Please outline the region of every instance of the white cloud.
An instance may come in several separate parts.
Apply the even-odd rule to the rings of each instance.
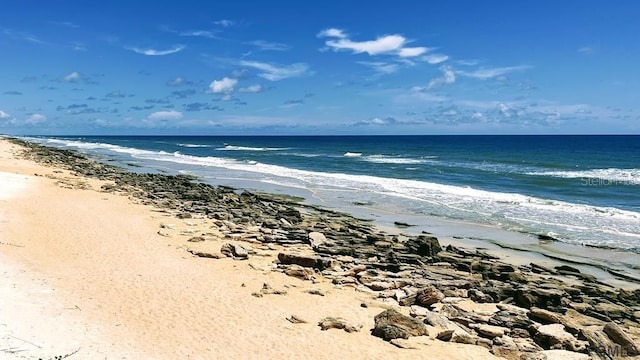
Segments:
[[[423,60],[430,64],[438,64],[448,60],[449,57],[447,55],[439,54],[430,54],[422,57],[422,61]]]
[[[263,71],[263,72],[257,75],[271,81],[276,81],[288,78],[302,76],[307,74],[309,68],[307,64],[303,63],[296,63],[289,65],[279,67],[271,64],[254,61],[242,61],[239,63],[243,66],[251,67]]]
[[[273,42],[270,42],[262,40],[254,40],[256,41],[251,41],[246,44],[249,44],[257,47],[261,50],[266,51],[284,51],[289,49],[289,46],[285,44]]]
[[[398,64],[389,63],[381,62],[367,62],[363,61],[361,62],[357,62],[360,64],[371,67],[372,69],[381,74],[389,74],[393,73],[397,71],[399,67]]]
[[[249,93],[258,93],[262,91],[263,89],[261,85],[260,84],[257,84],[242,88],[241,87],[238,91],[240,92]]]
[[[464,71],[456,71],[457,74],[478,79],[484,80],[501,76],[505,75],[512,72],[525,70],[530,68],[531,66],[521,65],[519,66],[503,67],[497,68],[481,69],[474,71],[470,72]]]
[[[184,45],[178,45],[174,47],[174,48],[166,50],[145,49],[134,47],[132,47],[126,48],[133,51],[139,54],[141,54],[149,56],[159,56],[168,55],[180,52],[186,48]]]
[[[36,113],[29,116],[25,121],[25,123],[31,125],[36,125],[45,122],[47,119],[45,115],[39,114]]]
[[[428,51],[428,48],[424,47],[412,47],[408,48],[401,48],[398,54],[401,57],[413,57],[421,55]]]
[[[147,117],[147,119],[152,120],[176,120],[182,118],[183,114],[180,112],[173,110],[169,110],[171,111],[161,111],[155,112],[151,114]]]
[[[344,30],[333,28],[329,28],[324,30],[323,30],[317,34],[317,37],[331,37],[342,38],[346,38],[346,36],[343,31]]]
[[[370,55],[393,54],[402,57],[414,57],[426,53],[429,49],[425,47],[404,47],[408,42],[406,38],[397,34],[381,36],[374,40],[362,41],[361,42],[350,40],[343,30],[332,28],[324,30],[317,34],[318,37],[322,37],[335,38],[326,41],[325,44],[334,51],[349,50],[356,54],[362,53],[366,53]]]
[[[10,116],[9,114],[1,110],[0,111],[0,119],[2,119],[9,118]]]
[[[224,27],[230,27],[235,25],[235,22],[231,20],[225,19],[220,19],[222,20],[214,21],[215,26],[216,25],[218,25]]]
[[[454,83],[456,81],[456,77],[454,72],[451,66],[444,65],[439,68],[443,72],[443,76],[438,78],[432,79],[429,83],[427,89],[431,89],[445,85]]]
[[[82,79],[82,75],[79,73],[75,71],[71,73],[62,78],[62,81],[67,82],[77,82],[81,80]]]
[[[211,82],[210,87],[210,91],[213,93],[219,93],[228,94],[234,91],[234,87],[238,82],[238,80],[231,78],[225,77],[220,80],[215,80]]]
[[[325,44],[337,50],[351,50],[355,53],[367,53],[370,55],[375,55],[392,52],[399,51],[405,43],[405,38],[399,35],[389,35],[380,37],[375,40],[356,42],[345,38],[341,38],[337,40],[328,40]]]
[[[216,32],[205,30],[192,30],[190,31],[184,31],[179,34],[181,36],[202,37],[212,39],[218,39],[218,36],[214,33]]]

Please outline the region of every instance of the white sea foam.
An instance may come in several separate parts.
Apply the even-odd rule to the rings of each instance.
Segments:
[[[198,144],[191,144],[187,143],[185,144],[177,144],[178,146],[190,148],[207,148],[212,147],[212,145]]]
[[[529,172],[528,175],[547,176],[565,178],[576,178],[583,179],[586,184],[595,184],[599,182],[603,184],[634,185],[640,185],[640,169],[629,169],[608,168],[604,169],[597,169],[568,171],[551,171]]]
[[[437,162],[436,157],[412,158],[398,157],[394,156],[378,155],[372,155],[361,158],[365,161],[374,163],[387,164],[418,164],[433,163]]]
[[[218,148],[215,150],[230,151],[277,151],[288,150],[291,148],[286,148],[264,147],[248,147],[242,146],[226,145],[222,148]]]
[[[349,157],[358,157],[362,156],[362,153],[356,152],[347,152],[342,156]]]

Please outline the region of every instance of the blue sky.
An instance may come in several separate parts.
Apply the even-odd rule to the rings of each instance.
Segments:
[[[0,22],[0,134],[183,134],[187,135],[344,134],[525,134],[640,133],[640,21],[640,3],[633,1],[380,1],[156,1],[20,1],[3,1]]]

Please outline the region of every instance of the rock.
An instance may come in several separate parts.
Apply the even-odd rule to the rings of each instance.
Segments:
[[[416,297],[416,304],[427,307],[439,302],[444,298],[444,294],[432,286],[430,286],[417,292]]]
[[[529,312],[529,317],[534,320],[547,324],[552,323],[561,323],[561,318],[562,316],[556,313],[546,310],[535,307],[532,307]]]
[[[484,324],[473,324],[469,326],[478,332],[482,336],[490,338],[494,338],[501,337],[510,332],[508,328],[503,327]]]
[[[538,328],[534,339],[536,343],[544,348],[549,349],[549,348],[556,349],[560,348],[563,349],[576,350],[580,347],[575,337],[566,331],[564,325],[560,324],[550,324],[548,325],[543,325]]]
[[[309,268],[303,268],[302,266],[296,265],[289,265],[284,271],[285,274],[289,276],[300,278],[304,280],[311,280],[314,276],[315,274],[313,270]]]
[[[472,300],[479,303],[492,303],[495,301],[492,297],[477,289],[469,289],[468,292],[468,297]]]
[[[321,330],[325,331],[329,329],[342,329],[349,333],[354,332],[358,332],[362,327],[362,325],[355,325],[349,324],[346,320],[342,318],[332,317],[327,317],[323,319],[317,324],[320,326]]]
[[[219,259],[223,257],[223,255],[222,254],[208,251],[192,249],[191,248],[187,248],[186,250],[193,255],[199,257],[206,258]]]
[[[319,246],[324,245],[327,241],[327,240],[324,234],[319,232],[310,232],[308,235],[308,239],[311,246],[314,250],[317,250]]]
[[[291,315],[291,316],[286,318],[286,320],[292,323],[296,324],[305,323],[309,323],[305,320],[304,320],[299,317],[295,315]]]
[[[411,305],[410,308],[410,316],[415,317],[423,317],[428,315],[431,311],[423,307],[416,305]]]
[[[447,330],[442,330],[437,333],[436,338],[436,339],[447,342],[450,341],[455,331],[454,329],[445,329]]]
[[[590,350],[594,351],[596,354],[605,353],[614,348],[614,344],[607,335],[602,330],[594,329],[594,327],[587,328],[582,328],[580,331],[581,336],[588,341],[590,346]]]
[[[404,349],[418,349],[418,346],[414,343],[407,339],[400,338],[390,339],[390,343],[399,348]]]
[[[411,336],[417,336],[428,335],[427,327],[418,320],[402,314],[395,310],[387,310],[375,316],[374,320],[375,324],[372,334],[375,336],[380,337],[388,341],[392,339],[400,338],[407,339]]]
[[[316,268],[320,270],[329,269],[334,267],[338,264],[334,259],[330,258],[326,258],[313,255],[305,255],[297,253],[282,253],[282,252],[278,254],[278,260],[283,264],[292,264],[299,265],[303,267]]]
[[[567,265],[562,265],[558,266],[554,266],[557,271],[564,271],[574,273],[580,273],[582,272],[578,269]]]
[[[623,331],[621,327],[616,324],[611,322],[605,325],[603,331],[608,335],[611,340],[617,344],[621,345],[626,354],[630,356],[640,355],[640,346],[633,341],[633,339]]]
[[[206,240],[204,237],[200,236],[194,236],[187,240],[189,242],[202,242]]]
[[[593,306],[597,312],[604,313],[608,317],[612,319],[619,319],[626,316],[630,317],[631,313],[630,309],[624,306],[607,302],[601,302]]]
[[[539,354],[544,357],[536,359],[557,360],[589,360],[591,359],[589,355],[563,350],[544,350],[535,354]]]
[[[436,237],[423,235],[419,235],[417,238],[408,240],[405,245],[411,252],[424,257],[433,257],[437,255],[442,249]]]
[[[159,235],[165,237],[172,237],[172,234],[168,232],[163,230],[160,230],[156,233]]]
[[[475,345],[477,341],[477,337],[470,334],[465,331],[461,330],[458,330],[454,331],[451,337],[450,342],[464,344],[468,344]]]
[[[241,259],[247,259],[249,254],[247,250],[241,246],[237,244],[230,243],[226,243],[222,245],[220,252],[224,255],[228,257],[236,258]]]
[[[255,293],[251,294],[258,297],[262,297],[262,295],[268,295],[272,294],[279,295],[284,295],[288,294],[286,290],[278,290],[273,288],[269,285],[265,283],[264,283],[262,288],[259,293]],[[259,294],[259,296],[255,295]]]
[[[312,288],[304,291],[309,294],[321,296],[325,296],[325,292],[318,288]]]

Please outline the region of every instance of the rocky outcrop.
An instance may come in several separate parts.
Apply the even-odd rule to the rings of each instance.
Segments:
[[[375,316],[374,320],[375,324],[372,333],[375,336],[388,340],[399,338],[407,339],[411,336],[417,336],[428,335],[428,331],[424,324],[413,318],[404,315],[395,310],[389,309]]]

